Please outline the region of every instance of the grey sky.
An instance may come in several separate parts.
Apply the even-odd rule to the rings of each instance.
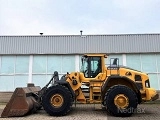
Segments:
[[[81,34],[78,32],[82,29],[84,34],[104,34],[139,33],[160,33],[160,0],[0,0],[0,35],[38,35],[41,31],[46,35],[74,35]]]

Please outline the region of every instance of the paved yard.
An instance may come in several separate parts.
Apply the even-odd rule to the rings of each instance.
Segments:
[[[139,105],[137,111],[133,116],[125,118],[119,117],[115,117],[108,115],[105,109],[101,109],[101,105],[97,104],[96,105],[92,104],[91,105],[87,104],[78,104],[75,108],[73,104],[73,106],[72,111],[66,116],[60,117],[56,117],[50,116],[47,114],[46,114],[44,110],[41,110],[36,113],[38,114],[34,114],[23,117],[5,118],[0,118],[0,120],[2,119],[7,120],[39,120],[43,119],[48,120],[83,120],[123,120],[143,120],[160,120],[160,104],[147,104]],[[4,107],[4,105],[0,105],[0,115],[2,111],[2,110]]]

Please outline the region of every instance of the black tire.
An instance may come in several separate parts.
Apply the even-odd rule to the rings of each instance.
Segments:
[[[67,114],[71,109],[72,104],[73,100],[71,93],[67,87],[60,85],[55,85],[57,86],[53,86],[49,88],[48,89],[45,93],[42,98],[42,105],[44,109],[49,115],[54,116],[63,116]],[[57,106],[52,103],[51,104],[51,99],[54,99],[53,96],[56,96],[57,94],[58,98],[64,102],[60,103],[61,104]],[[55,100],[58,104],[60,104],[56,101],[56,97]]]
[[[107,91],[105,95],[104,102],[105,105],[108,113],[114,116],[121,117],[128,117],[132,115],[135,111],[135,108],[136,110],[138,104],[138,100],[136,95],[134,91],[128,87],[123,85],[116,85],[114,86],[113,86],[109,89]],[[118,108],[114,101],[116,97],[116,96],[120,95],[121,95],[126,97],[128,102],[128,103],[125,108],[124,106],[123,109],[119,107]]]
[[[107,112],[109,115],[113,115],[111,111],[107,108],[106,107]]]

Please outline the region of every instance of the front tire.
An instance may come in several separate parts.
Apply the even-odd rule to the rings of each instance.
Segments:
[[[72,104],[73,100],[71,93],[67,87],[61,85],[57,85],[55,86],[49,87],[47,91],[45,93],[42,98],[42,105],[44,109],[49,115],[54,116],[63,116],[67,114],[71,109]]]
[[[115,85],[113,86],[106,92],[104,101],[107,111],[112,115],[120,117],[126,117],[130,116],[134,113],[136,108],[137,108],[138,102],[137,96],[136,95],[134,91],[128,87],[123,85]]]

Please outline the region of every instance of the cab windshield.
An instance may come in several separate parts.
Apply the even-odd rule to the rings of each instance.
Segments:
[[[82,64],[80,72],[86,73],[85,72],[87,69],[88,71],[88,57],[84,57],[84,55],[81,59]]]

